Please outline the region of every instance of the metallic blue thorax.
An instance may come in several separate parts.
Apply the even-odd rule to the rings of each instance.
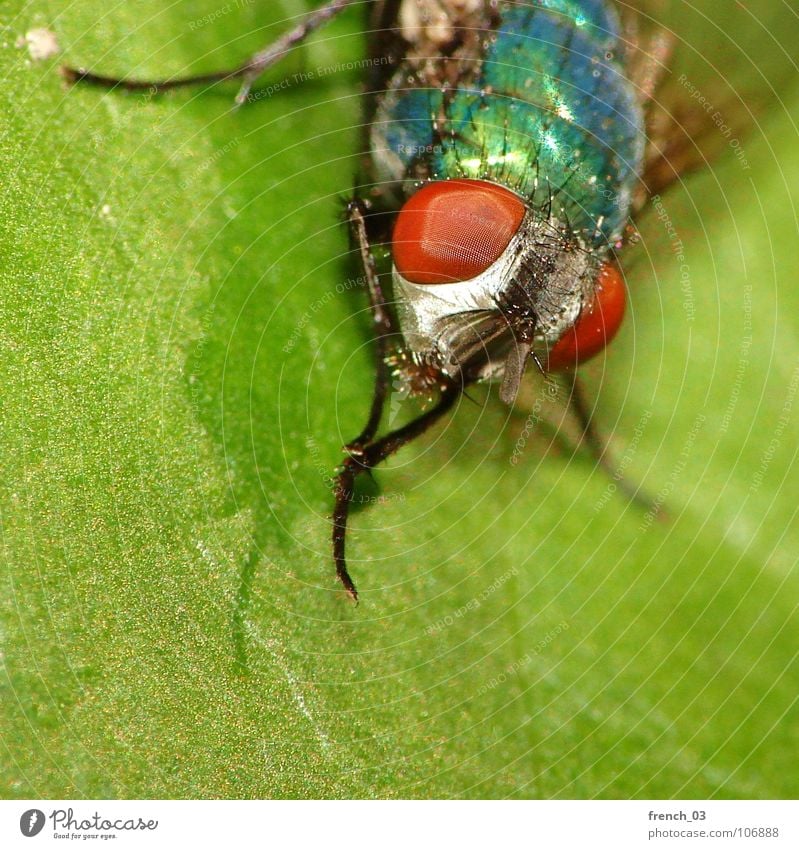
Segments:
[[[520,193],[535,208],[562,221],[586,242],[598,248],[618,240],[629,214],[631,198],[642,164],[645,137],[642,111],[621,61],[622,48],[617,15],[606,0],[540,0],[523,4],[500,3],[497,29],[487,34],[480,59],[464,63],[456,85],[432,87],[422,74],[400,68],[376,112],[372,143],[380,178],[402,183],[407,194],[413,191],[421,180],[463,177],[489,179]]]

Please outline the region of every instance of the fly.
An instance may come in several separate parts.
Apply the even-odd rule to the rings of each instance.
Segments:
[[[643,17],[609,0],[537,0],[528,3],[493,0],[374,0],[368,3],[371,66],[365,103],[368,132],[366,164],[346,216],[362,264],[375,329],[376,373],[372,404],[365,426],[344,448],[346,456],[335,477],[332,546],[337,576],[352,599],[359,598],[344,556],[348,518],[357,480],[445,417],[471,383],[496,380],[502,402],[514,404],[525,370],[565,375],[571,404],[585,441],[599,463],[610,469],[605,443],[594,426],[575,368],[604,348],[618,331],[625,312],[626,289],[618,258],[632,231],[631,222],[649,198],[703,158],[693,141],[705,128],[677,131],[677,121],[655,108],[653,96],[667,69],[672,43]],[[294,47],[357,0],[330,0],[238,67],[210,74],[155,82],[120,80],[79,69],[64,69],[69,81],[151,90],[238,79],[237,104],[245,103],[255,81]],[[429,401],[427,409],[406,424],[379,436],[388,389],[392,382]],[[381,275],[375,245],[390,245],[391,274]]]

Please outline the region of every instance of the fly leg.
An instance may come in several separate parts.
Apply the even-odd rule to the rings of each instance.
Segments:
[[[591,408],[587,401],[582,383],[576,373],[572,373],[568,387],[569,394],[568,403],[579,424],[582,440],[598,464],[616,484],[620,492],[631,501],[648,511],[655,510],[653,500],[637,486],[626,480],[620,473],[618,466],[613,461],[607,440],[600,433],[593,421]]]
[[[108,88],[119,87],[133,91],[147,90],[154,92],[186,86],[241,78],[242,84],[236,99],[236,105],[244,104],[254,81],[269,68],[281,59],[294,47],[300,44],[312,33],[357,0],[329,0],[325,4],[310,13],[296,26],[234,68],[206,74],[157,81],[127,80],[99,75],[82,68],[62,67],[62,74],[70,83],[83,82]]]
[[[386,302],[381,286],[368,236],[366,222],[367,206],[363,200],[355,198],[348,202],[346,212],[353,240],[358,248],[366,281],[374,327],[376,344],[375,385],[370,413],[366,424],[359,435],[345,446],[345,450],[352,455],[358,455],[364,446],[373,441],[378,429],[388,391],[391,376],[388,361],[393,349],[392,338],[397,341],[400,332],[393,315]]]
[[[357,476],[367,473],[406,444],[421,435],[451,408],[461,391],[461,385],[430,367],[417,364],[399,350],[400,329],[383,293],[367,230],[367,205],[363,200],[355,198],[348,202],[346,212],[353,240],[358,249],[366,281],[375,334],[375,384],[369,416],[361,433],[344,447],[347,456],[337,474],[333,520],[333,550],[337,575],[351,598],[357,602],[357,591],[346,566],[345,551],[347,522]],[[412,384],[418,379],[413,370],[419,368],[428,387],[434,380],[440,394],[436,405],[404,426],[379,439],[375,439],[381,420],[391,378],[390,362],[407,374],[407,380]]]
[[[427,411],[403,426],[361,448],[357,454],[352,453],[346,458],[337,475],[333,519],[333,552],[337,575],[350,597],[357,602],[358,594],[354,583],[348,572],[345,555],[347,521],[357,476],[372,469],[410,442],[423,434],[445,414],[450,410],[462,392],[462,385],[451,380],[442,378],[442,386],[437,403]]]

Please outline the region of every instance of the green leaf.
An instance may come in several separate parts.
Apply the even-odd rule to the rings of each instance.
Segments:
[[[275,36],[308,4],[185,3],[59,4],[40,0],[4,13],[0,226],[2,426],[1,781],[7,797],[796,797],[797,649],[799,290],[795,284],[799,98],[793,80],[742,144],[748,169],[732,147],[714,166],[674,187],[642,222],[642,243],[630,249],[631,310],[620,339],[586,372],[601,423],[629,480],[642,483],[671,517],[659,522],[620,496],[588,456],[500,405],[495,392],[476,387],[449,420],[379,470],[364,497],[379,502],[353,514],[349,547],[363,603],[355,608],[336,585],[330,551],[331,472],[367,414],[373,377],[368,314],[338,213],[359,161],[362,38],[355,9],[263,78],[257,102],[232,112],[233,86],[223,85],[150,97],[65,87],[56,73],[60,60],[142,77],[198,72],[234,64]],[[769,73],[757,83],[763,97],[788,66],[799,19],[781,4],[760,27],[752,16],[742,48],[755,71],[761,55]],[[672,18],[692,80],[700,85],[724,0],[705,0],[695,22],[680,3]],[[64,54],[36,62],[16,39],[37,26],[56,32]]]

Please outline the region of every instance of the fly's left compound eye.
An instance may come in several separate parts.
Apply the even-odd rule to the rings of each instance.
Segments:
[[[599,353],[613,339],[620,327],[624,316],[626,304],[626,289],[620,270],[613,264],[605,263],[599,273],[594,300],[584,308],[574,326],[567,331],[549,351],[548,360],[548,369],[554,371],[573,368]]]
[[[525,213],[525,206],[521,199],[511,191],[493,183],[479,180],[455,179],[430,183],[419,190],[404,204],[397,217],[393,235],[393,258],[397,271],[409,282],[419,284],[442,284],[466,281],[487,270],[499,259],[518,230]]]

